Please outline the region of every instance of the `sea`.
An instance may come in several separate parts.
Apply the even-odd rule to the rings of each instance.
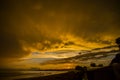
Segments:
[[[0,71],[0,80],[13,80],[25,78],[30,78],[35,77],[46,76],[51,75],[65,73],[69,71]]]

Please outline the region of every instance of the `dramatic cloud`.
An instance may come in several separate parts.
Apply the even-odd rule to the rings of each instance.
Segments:
[[[120,32],[119,30],[120,22],[119,24],[120,18],[120,8],[118,3],[117,0],[103,0],[98,1],[90,0],[92,1],[76,0],[59,0],[61,1],[55,0],[5,0],[0,0],[0,58],[5,59],[11,59],[23,57],[29,55],[30,53],[38,51],[38,52],[43,51],[62,49],[75,49],[80,50],[98,48],[105,46],[114,44],[114,39],[119,36]]]

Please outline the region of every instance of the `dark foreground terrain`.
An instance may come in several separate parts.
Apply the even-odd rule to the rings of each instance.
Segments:
[[[18,79],[21,80],[82,80],[82,75],[80,71],[73,71],[69,72],[60,74],[53,75],[40,77],[30,78]],[[111,67],[109,66],[110,67],[99,68],[101,69],[90,70],[86,72],[86,73],[88,80],[116,80]]]
[[[19,79],[20,80],[78,80],[79,78],[78,74],[79,76],[79,74],[72,72],[67,72],[69,73],[65,73],[53,75],[40,77],[33,78],[29,78]]]

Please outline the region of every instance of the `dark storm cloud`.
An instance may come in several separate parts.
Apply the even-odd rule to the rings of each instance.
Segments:
[[[105,46],[105,47],[92,49],[93,50],[98,50],[106,49],[110,49],[114,48],[112,49],[119,47],[116,45],[113,45],[109,46]]]
[[[86,41],[90,42],[94,42],[104,44],[111,44],[112,42],[111,40],[107,40],[106,36],[108,36],[112,37],[112,40],[120,34],[119,28],[120,24],[119,22],[120,18],[119,14],[120,12],[119,6],[117,0],[108,1],[106,0],[100,1],[71,0],[59,0],[61,1],[55,0],[5,0],[0,0],[0,52],[0,57],[6,58],[11,58],[22,57],[29,54],[33,49],[40,50],[45,50],[55,48],[59,48],[60,44],[61,46],[70,45],[76,45],[77,42],[75,42],[71,41],[71,38],[67,39],[67,41],[65,41],[66,35],[71,35],[75,36],[72,38],[82,38]],[[61,36],[63,37],[65,38],[61,38]]]

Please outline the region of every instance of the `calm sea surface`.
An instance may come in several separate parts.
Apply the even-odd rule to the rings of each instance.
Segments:
[[[12,80],[17,79],[24,78],[37,77],[50,75],[64,73],[68,71],[0,71],[0,80]]]

